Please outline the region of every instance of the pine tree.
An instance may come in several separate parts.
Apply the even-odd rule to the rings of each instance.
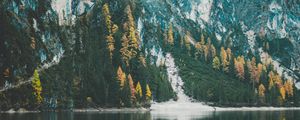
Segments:
[[[142,89],[139,81],[136,86],[136,89],[135,89],[137,96],[137,98],[141,98],[143,96],[142,93]]]
[[[212,64],[214,69],[215,69],[219,70],[220,68],[220,61],[218,57],[216,56],[213,60],[213,64]]]
[[[34,91],[33,94],[35,97],[37,104],[40,104],[41,103],[43,99],[41,95],[42,91],[42,87],[41,82],[39,76],[39,74],[37,70],[35,70],[34,73],[33,77],[32,86]]]
[[[274,80],[275,76],[272,70],[271,72],[270,70],[269,75],[269,90],[273,88],[274,87],[274,83],[275,81]]]
[[[174,44],[173,32],[173,28],[171,23],[170,22],[168,32],[168,36],[167,40],[169,44],[173,46]]]
[[[152,95],[149,85],[147,83],[146,88],[146,100],[151,100],[152,99]]]
[[[144,67],[146,67],[147,66],[145,57],[141,54],[139,57],[140,64],[141,62]]]

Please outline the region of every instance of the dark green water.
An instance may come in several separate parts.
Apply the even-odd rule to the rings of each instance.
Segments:
[[[118,113],[99,113],[95,112],[85,113],[63,112],[51,112],[35,113],[13,114],[0,114],[0,120],[300,120],[300,111],[227,111],[225,112],[201,112],[198,114],[189,115],[187,114],[180,114],[177,112],[173,114],[171,113],[165,114],[161,114],[153,112],[142,112],[124,113],[126,112]]]

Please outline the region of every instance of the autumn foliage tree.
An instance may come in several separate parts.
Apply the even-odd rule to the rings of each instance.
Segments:
[[[152,93],[148,84],[146,86],[146,100],[148,100],[148,101],[152,99]]]
[[[234,59],[234,63],[236,74],[236,75],[239,79],[244,80],[245,78],[244,74],[245,76],[244,67],[245,63],[244,58],[243,56],[238,56],[238,57]]]
[[[213,59],[213,63],[212,64],[214,69],[219,70],[220,68],[220,61],[218,57],[217,56]]]
[[[121,67],[119,65],[117,72],[117,78],[119,81],[120,87],[122,90],[125,84],[126,79],[126,75],[123,71]]]
[[[135,96],[135,90],[132,76],[129,74],[128,77],[129,85],[131,92],[131,97],[132,101],[135,101],[136,97]]]
[[[228,72],[229,68],[228,69],[229,65],[229,59],[226,51],[225,51],[224,47],[221,47],[221,53],[220,51],[221,61],[223,63],[221,63],[223,70],[223,71]]]
[[[128,21],[124,23],[123,27],[125,32],[124,32],[122,37],[121,40],[121,46],[122,46],[120,50],[122,60],[126,63],[127,67],[129,65],[129,61],[137,55],[139,48],[139,42],[137,33],[138,34],[135,27],[134,19],[132,15],[132,12],[130,6],[127,6],[125,10],[126,16],[127,14],[127,19]]]
[[[185,36],[184,42],[185,44],[185,46],[189,53],[190,53],[191,47],[190,38],[190,34],[188,31]]]
[[[104,17],[105,17],[106,29],[107,30],[106,35],[106,41],[108,52],[109,50],[110,59],[112,59],[114,49],[115,49],[114,45],[115,41],[113,35],[117,31],[118,27],[117,25],[113,24],[113,22],[112,22],[110,13],[109,9],[109,5],[107,3],[105,4],[104,4],[102,9]]]
[[[167,40],[169,44],[173,46],[174,44],[173,30],[172,24],[170,22],[168,32],[168,36]]]
[[[141,98],[143,96],[142,93],[142,89],[139,81],[136,86],[135,92],[136,91],[137,98]]]
[[[286,91],[288,96],[291,97],[294,95],[293,88],[293,81],[291,80],[287,80],[284,85],[285,91]]]
[[[33,88],[33,94],[36,100],[37,104],[41,104],[41,103],[43,99],[41,95],[42,93],[42,87],[39,75],[38,70],[35,70],[33,76],[32,84],[31,84]]]
[[[260,84],[258,88],[258,94],[262,103],[264,102],[265,94],[266,89],[265,88],[263,84]]]

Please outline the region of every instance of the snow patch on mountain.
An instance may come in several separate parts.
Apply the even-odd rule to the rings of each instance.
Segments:
[[[255,38],[256,36],[254,31],[252,30],[248,30],[248,27],[243,23],[245,22],[240,22],[242,30],[244,34],[245,35],[246,35],[248,42],[249,45],[252,52],[254,53],[255,52],[254,48],[256,40]]]
[[[149,54],[146,48],[145,53],[146,56],[150,55],[151,56],[150,59],[151,57],[150,62],[152,64],[154,64],[158,67],[163,63],[165,62],[165,57],[164,57],[162,49],[160,48],[157,49],[154,45],[150,50],[150,52]],[[154,57],[156,58],[153,58]]]
[[[141,48],[143,44],[143,34],[144,34],[142,30],[143,30],[143,23],[141,19],[141,18],[138,19],[137,30],[139,34],[140,42],[139,47]]]

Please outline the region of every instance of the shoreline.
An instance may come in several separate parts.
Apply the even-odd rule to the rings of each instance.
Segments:
[[[61,110],[37,111],[32,111],[21,108],[19,110],[15,110],[11,109],[7,111],[0,111],[0,114],[16,114],[31,113],[50,112],[66,112],[85,113],[89,113],[93,112],[98,113],[127,113],[142,112],[146,112],[157,111],[157,110],[149,108],[97,108],[99,109],[91,108],[87,108],[68,110]],[[208,112],[217,112],[236,111],[276,111],[280,111],[289,110],[293,111],[296,110],[300,110],[300,107],[215,107],[211,106],[210,105],[211,109],[203,108],[205,109],[199,109],[199,111]]]

